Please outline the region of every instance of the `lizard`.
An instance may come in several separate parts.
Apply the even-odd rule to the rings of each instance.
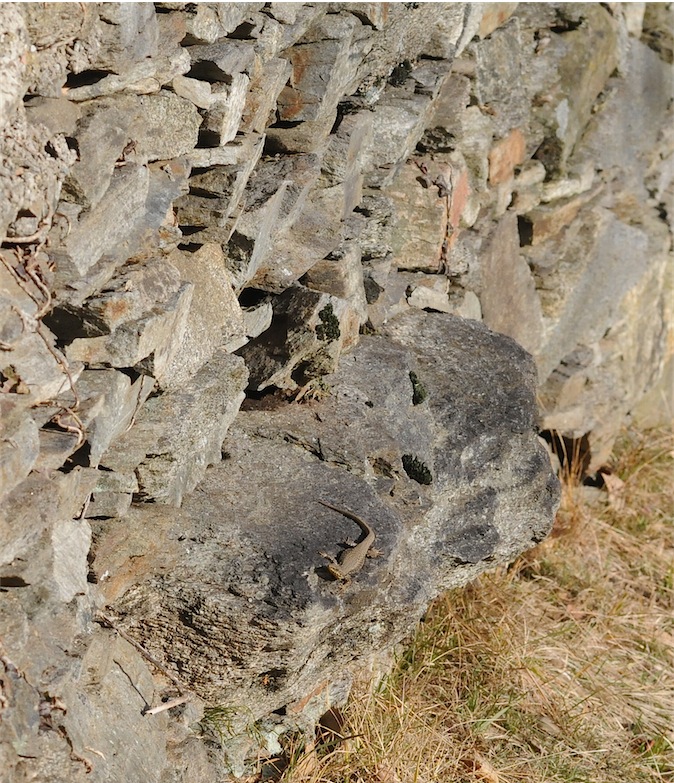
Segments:
[[[342,551],[337,559],[321,551],[321,555],[330,561],[327,567],[328,571],[336,580],[346,583],[350,581],[352,575],[361,569],[367,557],[379,556],[381,553],[372,548],[375,538],[375,532],[370,525],[354,513],[318,499],[318,502],[350,519],[358,525],[366,536],[349,548]]]

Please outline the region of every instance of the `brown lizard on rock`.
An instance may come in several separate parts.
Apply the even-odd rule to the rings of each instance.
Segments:
[[[372,527],[361,518],[348,510],[338,507],[324,501],[320,500],[318,502],[331,509],[356,522],[366,536],[349,548],[342,551],[336,559],[330,555],[323,552],[319,553],[329,561],[327,568],[329,572],[335,579],[345,583],[349,582],[352,575],[358,572],[362,567],[367,557],[380,556],[380,552],[371,548],[375,540],[375,533]]]

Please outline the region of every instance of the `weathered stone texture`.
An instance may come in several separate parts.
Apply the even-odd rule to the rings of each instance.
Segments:
[[[204,244],[197,253],[189,254],[176,251],[169,257],[183,280],[193,287],[184,333],[180,339],[174,334],[171,341],[179,347],[174,353],[161,380],[162,388],[180,388],[200,369],[223,344],[228,346],[246,341],[243,314],[233,288],[231,277],[221,246],[213,244]]]
[[[485,324],[496,331],[510,336],[534,355],[539,354],[543,330],[541,304],[535,288],[534,279],[526,262],[520,253],[516,216],[511,214],[504,217],[495,228],[481,254],[481,276],[480,301]]]
[[[185,501],[181,510],[157,518],[153,507],[135,509],[126,541],[112,530],[110,543],[102,539],[95,568],[116,573],[108,595],[124,624],[202,695],[217,703],[246,704],[251,716],[232,715],[237,725],[298,700],[327,678],[335,656],[345,667],[364,621],[381,650],[412,625],[433,592],[470,579],[484,560],[505,560],[522,546],[522,538],[545,536],[558,489],[533,430],[534,367],[528,355],[513,342],[480,326],[445,316],[411,313],[392,327],[388,337],[365,338],[331,378],[332,393],[320,406],[322,426],[309,406],[283,406],[273,418],[262,408],[242,414],[226,442],[227,458],[209,473],[201,491]],[[344,601],[326,579],[318,552],[325,542],[350,531],[349,523],[315,504],[322,496],[357,510],[376,524],[385,559],[369,563]],[[132,533],[148,520],[159,523],[167,544],[164,554]],[[430,484],[408,469],[405,454],[412,454],[429,470]],[[416,404],[410,372],[415,370],[427,393],[426,401]],[[265,494],[255,493],[259,470],[268,475]],[[264,688],[265,676],[274,676],[274,690]],[[213,634],[213,645],[200,643],[203,633]],[[134,565],[123,557],[124,550],[135,551]],[[440,356],[435,352],[438,341],[446,348]]]
[[[673,214],[674,154],[671,10],[667,4],[515,3],[162,3],[0,4],[0,576],[0,678],[6,686],[0,725],[0,766],[10,780],[56,782],[125,780],[218,782],[253,772],[254,760],[274,752],[285,730],[312,736],[321,714],[345,701],[353,678],[350,663],[397,644],[435,594],[513,556],[545,535],[554,512],[556,485],[534,434],[534,422],[567,438],[587,438],[592,471],[606,459],[623,422],[671,420],[674,356]],[[116,633],[91,619],[108,602],[120,623],[200,695],[221,704],[248,704],[250,712],[235,714],[225,760],[194,735],[202,700],[145,719],[140,710],[180,691]],[[336,594],[316,556],[353,525],[316,504],[317,498],[338,502],[375,522],[385,560],[365,566],[345,593]]]
[[[0,69],[4,75],[0,87],[0,129],[4,129],[22,100],[25,93],[26,54],[30,46],[28,35],[23,17],[18,8],[10,4],[4,4],[0,10],[0,52]]]

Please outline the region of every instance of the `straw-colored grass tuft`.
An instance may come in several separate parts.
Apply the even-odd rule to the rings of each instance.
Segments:
[[[588,490],[569,480],[552,536],[510,566],[483,576],[466,588],[445,595],[434,604],[388,677],[373,691],[371,687],[356,689],[346,709],[336,742],[316,745],[285,772],[283,783],[558,783],[673,783],[674,773],[674,436],[669,432],[625,435],[606,478],[606,487],[588,500]]]

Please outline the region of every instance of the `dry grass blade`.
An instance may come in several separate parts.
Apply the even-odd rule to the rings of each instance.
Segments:
[[[507,783],[616,783],[673,783],[674,772],[674,435],[670,432],[625,435],[614,460],[611,486],[600,502],[589,503],[577,481],[568,484],[552,537],[509,567],[481,577],[476,583],[437,600],[387,680],[374,692],[365,688],[355,693],[346,711],[347,728],[356,738],[338,745],[322,758],[318,746],[316,766],[302,780],[308,783]],[[297,783],[289,769],[283,783]]]

